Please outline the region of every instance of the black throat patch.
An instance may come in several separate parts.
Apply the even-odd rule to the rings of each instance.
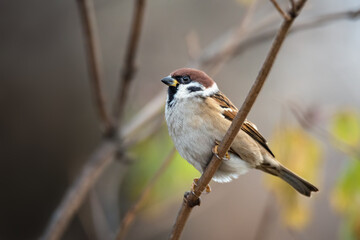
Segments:
[[[178,87],[169,86],[168,89],[168,99],[167,103],[168,107],[172,107],[174,103],[172,101],[174,100],[174,96],[176,93],[178,89],[176,88]]]

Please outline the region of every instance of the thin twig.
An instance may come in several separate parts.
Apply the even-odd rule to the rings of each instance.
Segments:
[[[125,105],[129,90],[130,84],[136,71],[135,58],[142,28],[145,9],[146,0],[135,0],[135,5],[133,17],[132,24],[128,41],[127,46],[127,50],[125,55],[124,64],[121,74],[119,88],[115,103],[114,116],[116,125],[121,125],[122,116],[124,112]]]
[[[208,73],[212,76],[214,76],[224,65],[231,57],[236,49],[237,45],[245,38],[248,28],[249,24],[250,23],[256,9],[257,3],[258,5],[258,0],[253,0],[250,6],[248,7],[246,12],[241,20],[241,21],[238,28],[234,31],[234,36],[229,39],[226,44],[223,45],[222,50],[221,57],[222,55],[221,61],[215,62],[214,63],[211,67],[211,71]]]
[[[149,139],[159,132],[160,129],[165,126],[164,123],[165,119],[161,116],[162,117],[158,116],[157,118],[150,121],[145,124],[147,125],[143,127],[142,131],[136,134],[131,136],[131,137],[124,140],[123,144],[123,148],[128,149],[129,149],[133,146],[147,139]]]
[[[111,134],[110,132],[114,130],[112,120],[106,109],[105,98],[103,94],[102,86],[103,78],[103,71],[101,57],[101,53],[96,24],[95,10],[92,0],[77,0],[79,10],[84,32],[84,37],[86,48],[87,58],[89,65],[90,77],[92,88],[93,93],[95,100],[97,110],[102,124],[104,128],[104,134]]]
[[[281,7],[277,2],[276,0],[270,0],[273,4],[276,9],[285,20],[289,21],[291,18],[287,13],[283,11]]]
[[[323,24],[327,24],[335,21],[344,19],[353,20],[359,18],[360,18],[360,9],[353,11],[351,10],[347,11],[343,11],[335,13],[326,14],[322,16],[310,21],[305,23],[299,24],[292,29],[291,32],[295,32],[297,31],[304,30],[316,27],[322,26]]]
[[[267,21],[257,28],[258,30],[250,32],[245,38],[241,37],[236,37],[236,34],[225,34],[230,38],[234,38],[234,44],[236,44],[233,50],[229,59],[233,58],[241,53],[245,50],[247,50],[264,42],[272,39],[277,30],[276,29],[268,30],[264,30],[263,25],[267,25]],[[318,27],[341,20],[355,20],[360,18],[360,9],[354,11],[350,10],[327,14],[307,21],[302,23],[296,24],[294,26],[289,32],[289,34],[301,31]],[[198,68],[202,68],[209,65],[213,64],[213,62],[222,61],[229,52],[226,48],[223,48],[221,44],[228,41],[224,40],[221,41],[217,40],[218,44],[204,50],[204,53],[195,61],[189,65]],[[224,38],[223,36],[218,39]]]
[[[103,170],[111,163],[113,158],[115,155],[117,146],[114,142],[106,141],[96,149],[83,169],[79,176],[71,187],[67,192],[61,203],[58,207],[54,213],[44,234],[41,239],[46,240],[55,240],[60,239],[62,235],[69,223],[75,213],[81,205],[86,197],[88,192],[97,180],[101,174]]]
[[[125,145],[126,145],[127,139],[125,138],[131,138],[133,134],[134,134],[139,131],[142,127],[150,121],[151,121],[162,113],[163,113],[166,96],[165,91],[163,90],[159,93],[151,100],[139,111],[137,113],[131,120],[128,124],[124,126],[119,134],[123,140]]]
[[[170,237],[170,239],[179,239],[183,229],[193,207],[199,204],[199,198],[201,194],[210,181],[220,165],[225,154],[228,150],[241,127],[246,117],[254,103],[269,73],[281,46],[297,14],[291,15],[291,20],[284,20],[273,42],[272,46],[258,75],[243,104],[220,144],[218,148],[218,158],[214,155],[211,160],[206,169],[195,186],[195,190],[185,195],[184,200],[180,209]],[[307,0],[300,0],[297,4],[297,10],[300,11]]]
[[[129,228],[133,222],[137,213],[143,205],[147,199],[149,195],[155,184],[159,178],[168,167],[174,158],[176,151],[175,146],[171,151],[165,159],[160,167],[149,182],[140,195],[140,196],[135,202],[133,206],[128,210],[123,219],[120,225],[117,235],[116,240],[120,240],[124,239],[125,236],[128,231]]]
[[[66,194],[57,208],[43,234],[42,239],[49,239],[53,240],[60,239],[62,235],[75,213],[83,202],[89,190],[94,184],[98,178],[112,160],[116,153],[118,145],[116,137],[109,140],[104,140],[89,159],[79,176],[73,185],[67,190]],[[95,12],[93,4],[91,0],[78,0],[78,3],[85,33],[85,37],[88,51],[88,57],[90,65],[90,69],[92,74],[92,83],[97,106],[99,113],[105,128],[105,136],[114,136],[118,131],[107,113],[101,87],[101,83],[103,76],[100,60],[100,50],[97,37],[98,37],[95,25]],[[138,0],[136,7],[131,34],[129,41],[129,45],[125,60],[125,65],[124,76],[126,84],[128,84],[133,74],[135,54],[140,33],[145,0]],[[126,94],[121,97],[125,100]],[[115,118],[119,116],[115,114]]]

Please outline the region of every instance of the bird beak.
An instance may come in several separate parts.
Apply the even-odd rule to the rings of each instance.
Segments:
[[[164,84],[165,84],[169,86],[175,87],[179,84],[178,81],[169,76],[166,77],[161,80]]]

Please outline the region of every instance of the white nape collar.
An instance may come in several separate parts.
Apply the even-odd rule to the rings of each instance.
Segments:
[[[212,86],[208,88],[203,91],[204,95],[204,97],[207,97],[212,95],[219,91],[217,84],[214,82]]]

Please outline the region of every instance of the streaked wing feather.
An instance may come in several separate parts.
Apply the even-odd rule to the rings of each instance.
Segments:
[[[262,146],[274,157],[275,157],[274,155],[267,144],[267,142],[265,138],[258,132],[254,124],[247,120],[246,119],[241,128],[241,129],[249,135],[254,139]]]
[[[238,111],[238,110],[225,95],[220,92],[217,93],[211,96],[220,106],[223,110],[223,116],[230,121],[232,121],[235,117]],[[246,119],[241,128],[244,131],[262,146],[274,157],[276,157],[274,155],[267,144],[267,142],[265,138],[259,133],[255,125]]]

